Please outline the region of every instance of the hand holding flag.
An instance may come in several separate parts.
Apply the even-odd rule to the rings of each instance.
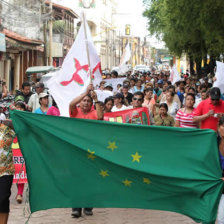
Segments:
[[[73,45],[69,52],[64,60],[62,67],[56,76],[50,79],[47,84],[49,87],[49,91],[58,105],[60,112],[62,116],[69,116],[69,103],[76,97],[85,91],[90,82],[90,73],[93,84],[96,85],[101,81],[101,64],[93,43],[90,30],[87,23],[84,19],[80,28],[79,32]]]

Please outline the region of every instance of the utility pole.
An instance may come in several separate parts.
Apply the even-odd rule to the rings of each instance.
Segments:
[[[47,36],[47,30],[46,32],[47,26],[46,27],[46,22],[44,19],[43,24],[43,35],[44,47],[43,58],[43,62],[46,67],[47,63],[47,47],[46,49],[47,43],[47,38],[46,34]],[[41,9],[41,13],[42,15],[46,13],[46,9],[45,0],[42,1]]]
[[[50,15],[51,17],[49,23],[49,52],[48,65],[51,66],[52,66],[52,29],[53,25],[52,22],[53,24],[52,17],[52,0],[50,0],[49,7],[50,5]]]

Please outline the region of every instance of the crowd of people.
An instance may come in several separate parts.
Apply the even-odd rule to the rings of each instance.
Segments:
[[[108,73],[105,77],[108,81],[102,80],[97,89],[91,83],[87,88],[85,92],[71,101],[69,107],[69,113],[71,118],[102,120],[104,119],[104,114],[144,107],[148,110],[150,121],[150,125],[186,128],[199,128],[204,129],[209,128],[219,133],[220,158],[223,159],[224,151],[224,132],[224,120],[223,116],[224,112],[224,97],[219,88],[213,86],[213,80],[206,76],[198,78],[187,74],[183,75],[181,80],[176,83],[172,84],[170,80],[170,72],[154,72],[141,73],[137,72],[133,74],[128,72],[124,81],[118,84],[115,92],[113,86],[108,80],[118,78],[117,72]],[[45,115],[60,116],[60,111],[56,103],[44,87],[44,84],[39,82],[35,84],[35,93],[32,92],[30,83],[24,81],[21,91],[17,91],[13,105],[10,109],[17,109]],[[12,154],[8,145],[4,145],[0,151],[0,220],[7,220],[9,209],[10,186],[12,185]],[[2,119],[0,128],[3,127],[8,131],[2,130],[7,134],[7,138],[10,139],[14,136],[12,124],[9,119]],[[17,201],[21,204],[24,184],[18,184],[18,190]],[[77,218],[81,216],[82,212],[82,208],[72,208],[72,215]],[[93,215],[92,208],[85,208],[83,212],[87,215]],[[224,223],[224,213],[219,211],[219,223]],[[98,97],[99,90],[104,92],[104,97]],[[222,199],[222,210],[224,210],[224,197]]]

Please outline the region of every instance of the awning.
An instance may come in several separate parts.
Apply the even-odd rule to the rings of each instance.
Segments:
[[[51,71],[53,71],[59,69],[52,66],[35,66],[27,68],[26,73],[26,74],[41,73],[47,73]]]

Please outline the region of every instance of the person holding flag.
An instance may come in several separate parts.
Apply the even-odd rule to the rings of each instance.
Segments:
[[[103,120],[103,111],[101,107],[97,98],[97,94],[93,91],[94,89],[92,84],[89,84],[86,91],[79,96],[74,99],[70,102],[69,109],[70,117],[75,118],[90,119],[99,120]],[[95,110],[92,108],[93,104],[93,99],[94,101],[96,106],[96,110]],[[79,103],[79,107],[77,106]]]
[[[70,102],[69,109],[70,117],[73,118],[91,119],[96,120],[103,120],[104,114],[102,109],[97,98],[97,94],[92,90],[94,89],[92,84],[89,84],[86,91],[79,96],[74,99]],[[82,208],[72,208],[72,216],[76,218],[80,217],[82,213]],[[93,215],[92,208],[84,208],[84,213],[87,215]],[[93,109],[93,99],[94,101],[96,106],[96,110]],[[79,103],[79,107],[77,106]]]

